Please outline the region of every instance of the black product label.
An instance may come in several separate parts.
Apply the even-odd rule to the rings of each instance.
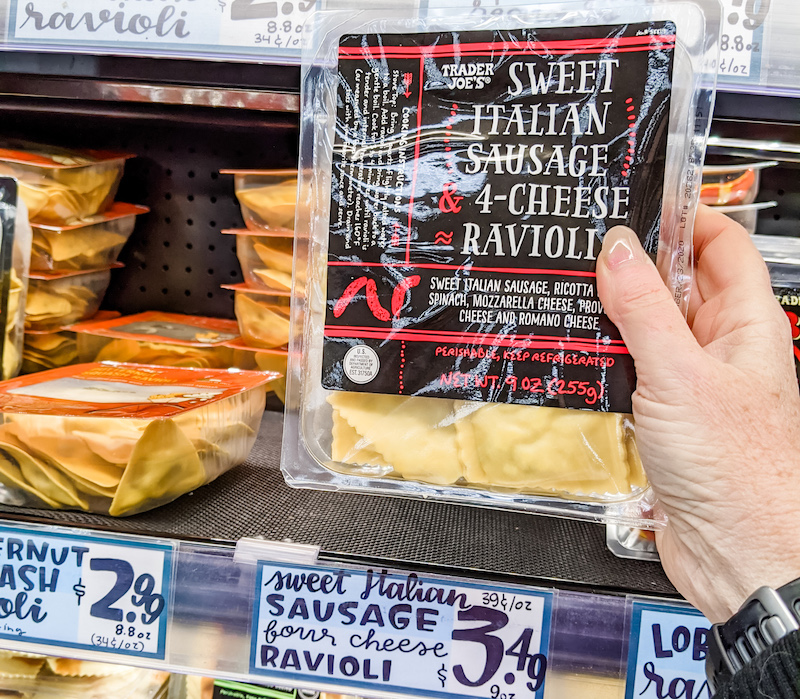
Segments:
[[[657,249],[662,204],[675,31],[671,21],[607,26],[416,34],[346,35],[340,40],[336,135],[333,157],[325,333],[322,384],[330,389],[630,412],[635,379],[632,360],[614,325],[605,316],[596,291],[595,264],[606,230],[619,223],[632,227],[652,257]]]
[[[800,383],[800,288],[794,288],[772,287],[776,297],[790,321],[792,332],[793,350],[798,381]]]

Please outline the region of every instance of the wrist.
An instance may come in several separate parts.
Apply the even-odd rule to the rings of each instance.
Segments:
[[[706,660],[706,670],[712,691],[728,680],[749,662],[790,633],[800,629],[800,578],[778,588],[762,587],[745,600],[737,612],[724,624],[714,624],[709,635],[708,653]]]

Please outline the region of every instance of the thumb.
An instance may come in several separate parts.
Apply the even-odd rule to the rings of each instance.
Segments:
[[[625,226],[616,226],[606,233],[597,263],[597,283],[599,296],[608,317],[616,325],[632,356],[639,376],[655,378],[663,370],[665,361],[682,366],[690,353],[699,348],[685,320],[652,261],[642,247],[636,234]]]

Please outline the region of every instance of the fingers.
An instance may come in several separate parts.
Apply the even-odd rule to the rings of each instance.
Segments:
[[[597,263],[597,276],[598,292],[606,313],[619,330],[633,358],[640,378],[647,376],[654,377],[663,367],[666,359],[682,363],[699,348],[681,313],[651,260],[644,251],[635,233],[626,227],[618,226],[607,231]]]
[[[742,289],[743,284],[747,284],[748,290],[761,291],[764,297],[772,295],[769,277],[764,261],[744,228],[727,216],[714,210],[709,206],[700,205],[697,212],[694,229],[694,241],[696,276],[696,286],[702,298],[707,299],[731,289]]]

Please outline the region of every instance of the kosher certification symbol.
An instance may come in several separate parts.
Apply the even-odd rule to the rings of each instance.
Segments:
[[[354,383],[359,384],[366,384],[373,380],[378,374],[380,367],[380,363],[378,355],[372,348],[365,345],[357,345],[349,349],[345,354],[343,361],[344,372],[348,379]]]

